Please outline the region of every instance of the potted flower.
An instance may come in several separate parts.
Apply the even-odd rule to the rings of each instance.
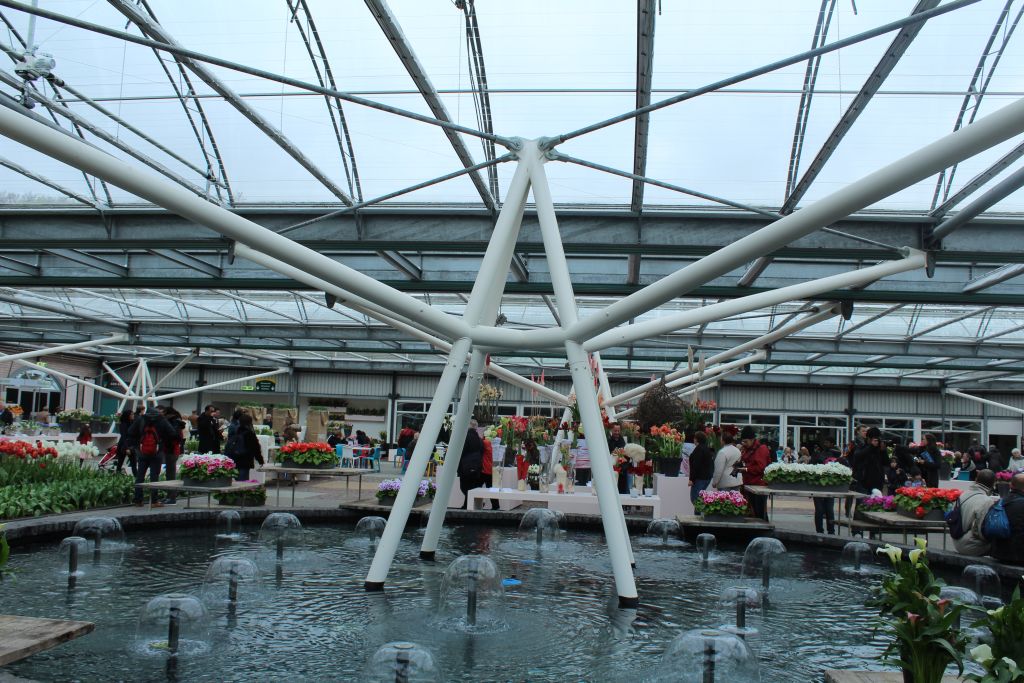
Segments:
[[[239,474],[233,459],[220,455],[189,455],[179,465],[178,474],[186,486],[198,486],[210,488],[230,486],[232,479]]]
[[[860,499],[857,503],[857,511],[874,512],[894,512],[896,509],[895,496],[870,496]]]
[[[876,552],[888,555],[895,570],[884,578],[880,590],[868,604],[879,608],[885,630],[892,638],[882,656],[883,662],[900,666],[905,683],[941,683],[948,664],[954,664],[963,672],[962,651],[968,641],[958,627],[963,606],[941,597],[942,581],[935,578],[928,565],[925,539],[916,538],[917,547],[904,558],[902,549],[888,545]]]
[[[279,452],[283,467],[291,468],[328,469],[338,466],[338,457],[335,449],[325,442],[292,442],[282,446]]]
[[[226,506],[251,506],[256,507],[265,505],[267,498],[266,486],[261,486],[255,489],[244,491],[214,492],[213,496],[218,502],[218,504]],[[255,480],[250,480],[244,483],[256,483]]]
[[[654,471],[652,462],[647,460],[641,460],[633,465],[630,469],[630,472],[633,476],[633,488],[637,491],[637,495],[642,495],[647,491],[649,496],[653,489],[653,477]]]
[[[849,485],[852,480],[852,469],[835,462],[819,465],[791,463],[772,463],[764,470],[764,480],[770,488],[787,490],[810,491],[828,491],[843,492],[849,490]]]
[[[387,479],[380,482],[375,495],[379,505],[389,507],[393,506],[401,487],[402,480],[398,478],[393,479]],[[431,500],[436,493],[436,483],[426,479],[421,481],[417,490],[417,496],[414,506],[423,504]]]
[[[77,433],[81,428],[82,423],[90,423],[93,416],[92,411],[84,409],[74,409],[58,412],[56,421],[60,424],[62,432]]]
[[[901,487],[896,490],[895,499],[898,514],[919,520],[936,521],[944,521],[944,513],[954,504],[961,494],[960,490],[954,489],[915,487]]]
[[[706,521],[734,521],[749,514],[750,508],[747,499],[738,491],[724,491],[702,490],[699,494],[694,506],[696,512],[700,514]]]
[[[683,434],[668,424],[650,427],[646,445],[647,450],[657,464],[658,472],[668,477],[678,477],[682,460],[682,448]]]
[[[528,465],[528,475],[527,479],[530,490],[539,490],[539,483],[541,468],[539,464]]]

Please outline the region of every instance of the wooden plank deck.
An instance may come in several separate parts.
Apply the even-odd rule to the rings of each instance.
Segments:
[[[0,615],[0,666],[14,662],[41,651],[52,648],[62,643],[90,633],[94,630],[95,624],[90,622],[37,618],[9,615]]]
[[[708,520],[698,515],[676,515],[677,522],[682,526],[703,527],[721,529],[729,529],[747,531],[761,531],[770,532],[774,530],[774,525],[763,520],[745,517],[739,517],[735,520],[726,521],[712,520]]]

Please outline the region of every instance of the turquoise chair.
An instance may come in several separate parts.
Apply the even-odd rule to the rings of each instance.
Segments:
[[[380,447],[375,447],[369,455],[362,455],[355,458],[355,467],[365,468],[371,471],[377,472],[381,472],[380,461]]]
[[[397,448],[395,454],[394,460],[394,464],[396,467],[401,466],[403,475],[407,467],[406,448]]]

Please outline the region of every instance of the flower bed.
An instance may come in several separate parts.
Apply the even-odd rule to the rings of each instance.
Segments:
[[[852,480],[852,469],[835,462],[822,465],[775,463],[769,465],[764,472],[764,479],[771,486],[778,488],[796,488],[802,486],[814,488],[823,488],[835,490],[846,490]]]
[[[694,506],[696,512],[706,517],[711,516],[740,517],[749,514],[750,510],[748,502],[744,496],[737,491],[710,491],[706,490],[700,492]]]
[[[225,479],[229,485],[231,480],[239,474],[234,461],[227,457],[219,455],[192,455],[185,458],[179,465],[178,474],[186,483],[190,482],[213,483],[222,483]]]
[[[261,486],[255,489],[247,491],[231,492],[214,492],[213,497],[222,505],[227,505],[238,506],[243,504],[246,506],[262,506],[266,504],[267,496],[266,486]],[[255,480],[249,480],[242,483],[255,483]]]
[[[80,444],[76,442],[55,442],[57,443],[42,442],[43,448],[51,448],[55,450],[59,457],[65,457],[77,460],[99,456],[99,448],[90,444]]]
[[[891,512],[896,510],[895,496],[870,496],[860,499],[857,503],[857,510],[869,512]]]
[[[296,465],[304,467],[322,468],[335,466],[339,460],[335,449],[325,442],[293,442],[284,445],[280,450],[278,458],[282,461],[290,461]]]
[[[0,441],[0,455],[21,459],[35,459],[48,457],[55,458],[59,455],[57,449],[50,445],[45,445],[40,442],[34,443],[20,440],[18,441]]]
[[[957,489],[931,488],[920,487],[901,487],[895,491],[895,500],[897,511],[906,516],[910,516],[920,519],[930,518],[941,519],[941,515],[960,497],[961,491]]]
[[[131,501],[134,485],[130,476],[104,472],[90,468],[81,468],[77,462],[57,458],[50,454],[39,457],[10,457],[0,460],[0,519],[35,516],[123,504]]]

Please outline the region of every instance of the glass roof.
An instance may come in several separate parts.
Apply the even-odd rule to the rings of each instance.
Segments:
[[[150,0],[40,0],[40,8],[138,36],[155,34],[129,17],[139,11],[181,46],[250,67],[335,89],[426,116],[437,116],[398,53],[412,51],[453,122],[477,130],[486,116],[499,137],[552,137],[630,111],[642,100],[637,54],[651,48],[650,100],[656,102],[907,17],[918,3],[907,0],[882,3],[642,2],[654,12],[653,47],[638,42],[638,6],[613,0],[497,3],[396,0],[387,3],[406,41],[400,46],[380,28],[372,2],[250,0],[245,3]],[[147,47],[66,24],[3,8],[0,39],[10,58],[0,72],[0,98],[34,102],[33,111],[148,173],[157,172],[228,208],[315,206],[331,210],[460,170],[465,164],[442,128],[220,66],[204,65],[208,79]],[[1020,10],[985,0],[928,19],[893,64],[886,64],[895,31],[729,85],[651,113],[646,141],[638,145],[634,118],[559,144],[561,153],[741,204],[787,212],[803,207],[935,140],[1024,96],[1024,38],[1014,35]],[[148,327],[141,348],[160,354],[208,342],[215,353],[259,358],[439,362],[422,341],[376,334],[386,326],[342,303],[330,310],[314,292],[39,286],[30,292],[51,307],[45,312],[0,301],[0,325],[61,333],[75,311]],[[800,375],[952,377],[1019,357],[981,351],[1024,345],[1024,309],[1011,305],[935,305],[859,302],[849,319],[829,318],[797,333],[751,372]],[[142,200],[17,143],[0,137],[0,207],[137,207]],[[796,302],[717,321],[605,354],[607,368],[638,373],[677,367],[691,346],[711,355],[806,315],[813,304]],[[1020,135],[874,204],[861,212],[925,216],[1022,143]],[[554,200],[562,208],[631,209],[633,181],[572,163],[549,162],[546,168]],[[394,205],[484,207],[484,193],[465,175],[387,200]],[[806,188],[792,192],[872,74],[887,65],[892,70]],[[507,326],[527,329],[557,325],[550,303],[535,295],[506,294],[501,307]],[[719,202],[648,184],[634,213],[713,208],[742,213]],[[26,88],[13,66],[31,31],[37,52],[54,56],[53,82],[35,79]],[[1018,220],[1024,216],[1024,192],[1016,190],[982,214]],[[637,318],[637,322],[714,303],[715,299],[681,298]],[[462,315],[464,295],[415,293],[442,311]],[[500,143],[493,154],[475,136],[461,135],[472,164],[506,152]],[[624,261],[594,261],[588,274],[626,276]],[[505,359],[526,366],[559,367],[563,361],[541,355]],[[497,165],[497,200],[504,198],[515,164]],[[350,350],[314,331],[331,326],[353,337]],[[615,299],[580,296],[581,316],[596,312]],[[467,6],[479,24],[479,45],[467,41]],[[645,255],[643,281],[660,272],[657,254]],[[785,261],[770,266],[773,277],[798,279]],[[822,273],[848,271],[850,263],[820,260]],[[224,334],[183,330],[196,323],[225,326]],[[477,86],[485,63],[487,106]],[[895,353],[900,344],[919,344],[919,353]],[[262,132],[250,119],[257,117],[274,133]],[[276,331],[279,326],[296,330],[289,340]],[[1016,159],[1002,173],[1024,168]],[[245,104],[231,105],[226,89]]]

